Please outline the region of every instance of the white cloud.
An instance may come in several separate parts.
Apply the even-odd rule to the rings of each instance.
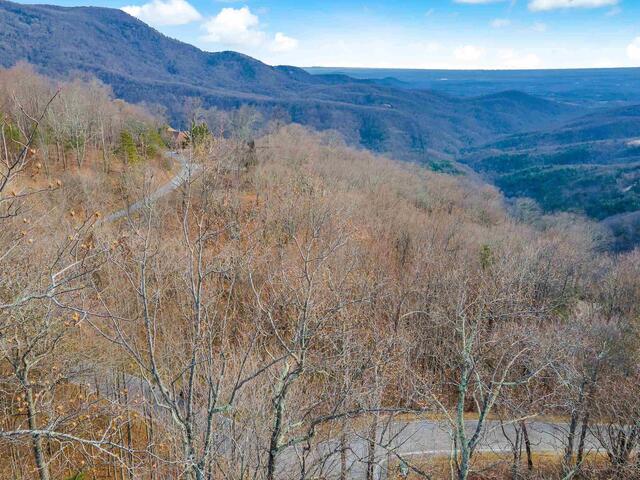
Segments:
[[[419,42],[417,47],[426,53],[435,53],[439,52],[442,48],[442,45],[438,42],[434,41],[429,41],[431,42]]]
[[[225,7],[215,16],[204,22],[203,27],[206,32],[201,39],[206,42],[212,42],[235,48],[248,48],[255,56],[255,48],[265,48],[274,53],[288,52],[297,48],[298,40],[278,31],[273,37],[262,30],[259,17],[251,11],[249,7],[245,6],[239,8]]]
[[[619,67],[621,66],[614,61],[610,59],[606,58],[599,58],[594,60],[591,66],[591,68],[614,68]]]
[[[636,37],[627,47],[627,55],[632,61],[636,62],[640,62],[640,37]]]
[[[558,9],[579,8],[596,8],[608,6],[614,6],[618,4],[620,0],[530,0],[529,5],[529,9],[533,11],[546,11]]]
[[[287,36],[281,32],[277,32],[271,44],[271,50],[275,52],[283,52],[290,51],[294,49],[298,46],[298,40],[294,38]]]
[[[507,27],[511,25],[511,20],[502,18],[496,18],[491,22],[491,26],[494,28],[502,28]]]
[[[151,25],[158,26],[181,25],[200,20],[202,17],[198,11],[190,4],[185,0],[154,0],[150,2],[139,6],[134,5],[122,7],[123,11]]]
[[[420,39],[403,37],[400,31],[387,35],[372,31],[350,31],[339,35],[333,32],[301,38],[298,47],[291,52],[279,53],[268,51],[256,51],[258,58],[272,64],[307,65],[318,65],[338,67],[438,69],[471,69],[588,68],[606,66],[640,66],[640,60],[632,61],[627,55],[626,47],[640,32],[627,37],[627,41],[616,44],[594,38],[577,46],[569,42],[556,42],[549,44],[544,41],[521,42],[510,44],[491,41],[487,43],[471,40],[449,43],[446,38]],[[480,59],[462,61],[472,55],[464,55],[462,48],[466,45],[475,45],[482,53]],[[453,53],[456,47],[460,47],[457,58]]]
[[[266,37],[265,33],[259,29],[259,18],[250,11],[249,7],[236,8],[224,8],[214,17],[205,22],[204,27],[207,33],[202,40],[228,45],[241,46],[255,46],[259,45],[265,41]]]
[[[433,54],[441,51],[443,47],[439,42],[433,41],[417,41],[406,43],[407,48],[413,52],[420,52],[420,54]]]
[[[456,59],[465,62],[471,62],[476,61],[480,59],[485,56],[486,50],[482,47],[477,46],[473,45],[464,45],[456,48],[453,53]]]

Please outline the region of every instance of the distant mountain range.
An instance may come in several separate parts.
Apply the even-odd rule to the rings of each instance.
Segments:
[[[426,89],[457,96],[479,96],[509,90],[516,90],[550,99],[593,107],[619,104],[640,103],[640,68],[571,69],[559,70],[445,70],[348,68],[311,67],[304,70],[316,74],[339,74],[361,79],[372,79],[402,88],[415,89]]]
[[[511,91],[478,97],[460,99],[428,91],[408,91],[389,82],[355,79],[341,74],[312,75],[297,67],[271,67],[247,56],[232,52],[208,53],[187,44],[168,38],[142,22],[119,10],[90,7],[69,8],[44,5],[24,5],[0,0],[0,65],[8,67],[24,59],[49,76],[65,77],[76,72],[90,73],[111,86],[117,96],[131,102],[148,102],[166,105],[174,123],[183,123],[185,98],[200,97],[204,105],[231,108],[247,103],[253,105],[270,117],[278,116],[319,129],[333,129],[342,133],[348,142],[379,152],[392,153],[396,158],[424,162],[454,157],[460,149],[503,135],[530,130],[573,117],[580,112],[580,108]]]

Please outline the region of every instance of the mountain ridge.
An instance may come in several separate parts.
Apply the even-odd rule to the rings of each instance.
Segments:
[[[575,107],[522,94],[512,94],[461,99],[426,90],[410,91],[380,82],[353,78],[339,74],[313,75],[300,68],[289,66],[272,67],[248,56],[234,52],[207,52],[166,36],[122,11],[99,7],[63,7],[44,5],[26,5],[0,0],[0,66],[9,67],[22,59],[31,63],[42,73],[54,77],[64,77],[75,71],[90,74],[111,86],[116,96],[131,102],[157,103],[167,107],[173,123],[185,125],[185,100],[191,97],[201,98],[204,107],[235,108],[249,103],[269,118],[285,115],[285,120],[304,124],[320,130],[332,129],[340,132],[350,144],[362,146],[381,153],[392,153],[400,159],[429,163],[433,157],[452,158],[462,148],[502,136],[532,129],[577,116],[582,111]]]

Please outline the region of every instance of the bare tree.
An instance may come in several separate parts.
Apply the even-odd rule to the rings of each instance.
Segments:
[[[0,220],[7,217],[17,215],[21,201],[26,197],[37,192],[31,191],[20,191],[10,188],[18,176],[26,169],[31,157],[33,145],[39,130],[40,125],[50,104],[55,100],[57,92],[50,99],[38,116],[34,117],[27,113],[15,98],[14,100],[23,117],[29,122],[28,127],[17,127],[3,116],[0,116]]]
[[[230,319],[235,310],[237,280],[243,270],[242,249],[237,236],[233,208],[219,209],[219,205],[230,199],[229,192],[219,191],[220,173],[210,166],[201,172],[198,180],[189,181],[182,192],[178,217],[164,219],[156,215],[151,207],[144,210],[139,218],[129,217],[127,227],[131,234],[118,241],[118,254],[114,256],[110,274],[123,280],[99,293],[110,321],[94,323],[99,332],[119,348],[132,364],[131,374],[141,377],[144,387],[141,393],[150,403],[150,408],[159,421],[175,430],[177,443],[180,447],[179,464],[190,479],[210,478],[210,469],[221,468],[219,456],[228,451],[232,437],[230,419],[243,388],[279,359],[273,360],[266,365],[256,364],[253,354],[258,330],[240,332]],[[180,238],[166,238],[158,221],[174,222],[181,232]]]

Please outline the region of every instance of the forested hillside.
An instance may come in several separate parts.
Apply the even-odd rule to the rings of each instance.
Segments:
[[[606,109],[585,116],[561,126],[506,137],[479,147],[468,149],[459,159],[483,174],[508,196],[533,198],[546,212],[569,211],[586,215],[597,220],[609,219],[604,224],[611,227],[616,238],[612,246],[617,249],[631,249],[640,242],[640,227],[633,220],[633,212],[640,210],[640,105]]]
[[[463,176],[442,174],[352,148],[332,132],[316,133],[300,125],[262,124],[258,133],[254,114],[245,108],[217,118],[218,132],[196,115],[186,147],[172,156],[162,154],[163,119],[117,99],[98,81],[53,82],[21,66],[0,74],[0,455],[0,477],[50,479],[243,479],[393,478],[402,472],[411,478],[638,478],[640,265],[639,251],[617,256],[602,253],[603,231],[596,225],[567,214],[541,215],[534,225],[508,215],[499,191]],[[438,456],[415,455],[433,448],[438,431]]]

